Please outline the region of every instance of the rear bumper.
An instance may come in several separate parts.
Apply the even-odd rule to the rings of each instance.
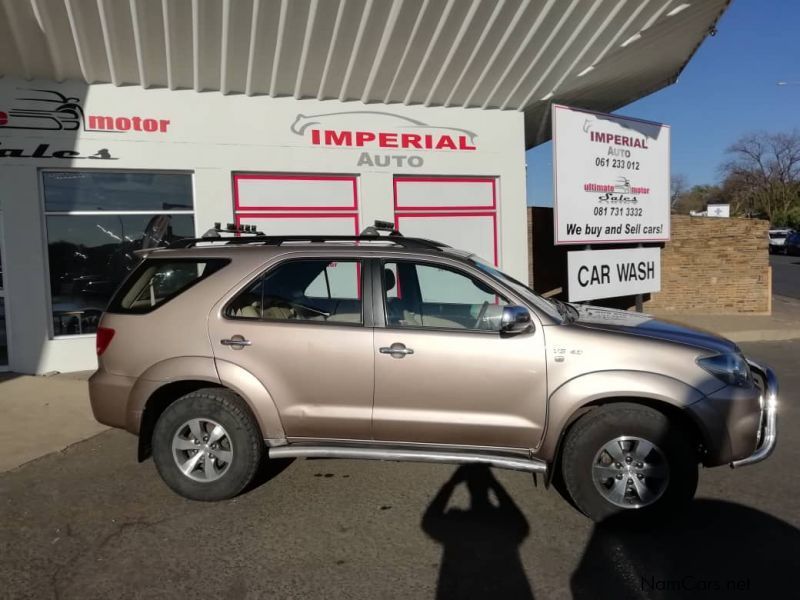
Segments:
[[[101,368],[92,375],[89,380],[89,393],[91,406],[95,419],[99,422],[112,427],[128,429],[128,422],[127,407],[131,391],[136,381],[134,378],[111,374]]]
[[[735,468],[757,463],[766,459],[772,454],[777,443],[777,406],[778,382],[775,373],[768,367],[764,367],[748,360],[750,367],[761,375],[765,383],[765,388],[761,397],[761,413],[756,448],[752,454],[739,460],[735,460],[730,463],[731,467]]]

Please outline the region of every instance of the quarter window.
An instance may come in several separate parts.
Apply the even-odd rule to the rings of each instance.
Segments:
[[[125,283],[112,300],[108,312],[141,314],[149,312],[177,296],[224,266],[228,261],[224,259],[183,259],[179,260],[149,259],[144,261]]]
[[[235,299],[226,309],[226,316],[233,318],[274,321],[304,321],[359,324],[363,323],[360,284],[361,265],[358,261],[344,260],[316,260],[297,260],[284,263],[264,274]]]
[[[87,171],[44,171],[42,179],[48,246],[53,331],[56,336],[95,333],[100,316],[105,309],[113,293],[128,274],[140,261],[133,251],[194,236],[192,178],[190,174],[146,172]]]
[[[442,266],[407,262],[384,264],[384,284],[388,327],[439,328],[463,330],[500,331],[503,306],[510,304],[507,300],[481,281],[462,272]]]

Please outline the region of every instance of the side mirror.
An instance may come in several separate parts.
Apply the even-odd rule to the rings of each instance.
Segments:
[[[532,330],[533,324],[531,316],[527,308],[519,306],[507,306],[503,308],[500,332],[506,334],[517,334],[526,332]]]

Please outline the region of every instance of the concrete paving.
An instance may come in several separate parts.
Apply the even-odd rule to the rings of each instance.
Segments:
[[[0,377],[0,460],[0,474],[41,456],[61,450],[76,442],[97,434],[107,429],[94,420],[89,404],[87,386],[88,373],[77,373],[44,377],[4,374]]]
[[[800,300],[788,297],[773,295],[772,310],[772,315],[691,315],[654,312],[655,316],[717,333],[736,342],[780,341],[785,340],[800,339]]]
[[[800,372],[797,368],[800,341],[744,345],[745,352],[775,367],[781,379],[780,443],[767,462],[733,471],[726,467],[702,471],[697,501],[678,520],[643,531],[594,526],[552,491],[536,487],[528,474],[494,471],[494,479],[465,474],[450,466],[306,459],[275,465],[270,478],[237,499],[216,503],[190,502],[175,495],[161,482],[151,461],[135,462],[135,437],[112,430],[0,475],[0,598],[219,598],[234,599],[285,598],[415,599],[420,598],[772,598],[797,596],[795,576],[800,570],[800,479],[795,476],[800,459]],[[494,506],[479,508],[478,499],[490,497]]]

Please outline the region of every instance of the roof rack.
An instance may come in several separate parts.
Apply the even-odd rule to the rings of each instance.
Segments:
[[[439,250],[449,247],[445,244],[427,239],[405,237],[396,230],[391,222],[376,221],[374,226],[367,227],[360,235],[280,235],[272,236],[257,232],[253,235],[241,235],[237,237],[221,237],[218,233],[210,236],[211,230],[204,237],[198,238],[187,238],[176,240],[169,245],[168,249],[178,249],[194,247],[201,243],[232,245],[238,245],[259,244],[271,246],[276,246],[289,243],[362,242],[389,242],[395,245],[406,248],[431,249]],[[253,234],[252,228],[246,230],[238,228],[232,229],[230,227],[225,231],[237,234]],[[390,231],[389,235],[384,236],[377,234],[379,230]],[[219,224],[215,224],[215,231],[220,232]]]
[[[202,243],[220,244],[237,246],[253,244],[260,244],[270,246],[275,246],[293,242],[297,243],[352,242],[389,242],[400,247],[413,248],[435,249],[439,250],[449,247],[445,244],[428,239],[397,236],[363,235],[319,235],[257,236],[222,238],[187,238],[176,240],[169,245],[168,249],[178,249],[194,247]]]

